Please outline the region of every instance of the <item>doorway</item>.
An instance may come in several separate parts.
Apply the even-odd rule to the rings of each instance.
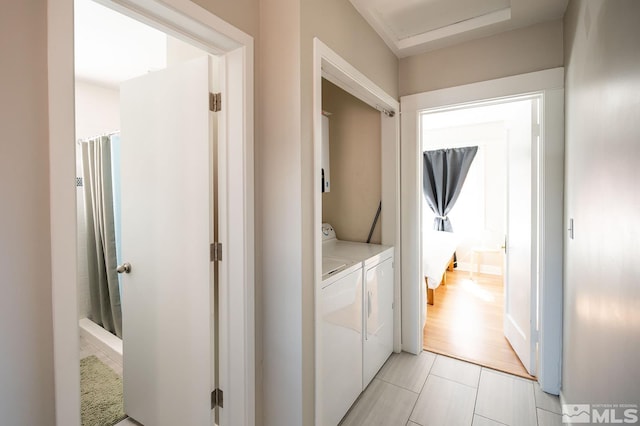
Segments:
[[[219,241],[225,242],[225,262],[219,262],[220,292],[219,307],[227,322],[219,334],[222,369],[219,380],[226,399],[233,398],[234,403],[226,409],[220,409],[220,424],[254,423],[254,401],[250,390],[254,388],[253,317],[253,140],[253,39],[197,5],[177,1],[151,2],[134,0],[115,3],[105,0],[101,3],[174,36],[184,39],[210,54],[220,55],[220,91],[229,96],[219,114],[219,167],[224,170],[219,183],[218,203],[221,217],[219,221]],[[54,339],[56,383],[56,423],[74,425],[80,421],[78,354],[78,326],[76,278],[67,272],[76,270],[75,244],[69,245],[69,236],[76,235],[75,204],[75,187],[67,186],[74,174],[72,141],[76,139],[74,130],[73,45],[73,0],[64,0],[51,6],[56,12],[49,15],[49,98],[51,174],[51,221],[57,224],[52,236],[53,267]],[[181,332],[186,336],[191,350],[196,351],[198,345],[211,340],[211,336],[201,339],[192,339],[191,328],[183,328]],[[202,406],[211,407],[211,390],[199,393],[197,399]],[[198,255],[206,258],[209,266],[210,247],[208,243]],[[229,197],[230,185],[244,190],[233,190],[234,197]],[[231,220],[226,213],[227,209],[236,212]],[[202,105],[209,106],[208,92]],[[162,391],[168,388],[166,383],[157,387]],[[166,87],[181,87],[174,83]],[[231,280],[235,283],[232,288],[228,284]],[[186,378],[195,377],[192,371]],[[208,73],[203,80],[208,84]]]
[[[217,112],[209,111],[209,95],[219,84],[218,60],[205,52],[127,16],[89,0],[75,2],[75,51],[78,214],[78,290],[81,354],[81,387],[83,424],[112,424],[125,413],[142,424],[159,424],[163,421],[185,421],[195,424],[211,423],[208,393],[217,388],[216,318],[217,264],[209,258],[209,245],[217,241],[217,125]],[[88,372],[86,365],[91,362],[117,374],[114,384]],[[167,259],[182,267],[172,268]],[[105,411],[116,417],[103,418]],[[166,409],[170,404],[180,409]]]
[[[422,155],[419,135],[417,131],[420,112],[457,108],[491,101],[498,102],[518,96],[541,95],[539,114],[541,121],[538,155],[539,177],[536,188],[539,199],[536,214],[539,221],[536,256],[538,292],[532,300],[536,300],[536,308],[532,310],[530,319],[532,342],[538,348],[537,369],[536,375],[543,391],[554,394],[559,394],[561,379],[560,363],[562,348],[562,259],[564,140],[563,94],[564,72],[563,67],[401,97],[403,142],[401,152],[402,221],[402,346],[405,351],[416,354],[423,349],[423,327],[427,315],[424,279],[421,275],[422,250],[421,243]]]
[[[526,325],[516,322],[528,317],[532,295],[538,290],[531,288],[535,262],[537,221],[532,213],[537,201],[532,189],[535,185],[538,114],[539,96],[505,100],[499,103],[479,104],[439,111],[424,111],[420,117],[420,132],[422,151],[477,147],[476,154],[455,204],[447,215],[453,229],[451,233],[439,235],[432,230],[436,215],[422,199],[423,269],[427,270],[428,300],[426,324],[424,328],[424,349],[462,359],[531,379],[534,370],[531,365],[524,366],[521,357],[530,362],[529,355],[522,346],[520,333],[514,336],[513,329],[526,330]],[[440,259],[446,259],[447,270],[434,271]],[[440,238],[447,236],[453,244],[441,244]],[[522,352],[517,354],[513,346]]]

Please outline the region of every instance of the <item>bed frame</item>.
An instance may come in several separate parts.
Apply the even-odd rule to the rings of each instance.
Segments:
[[[425,284],[427,291],[427,303],[430,305],[434,305],[435,295],[435,289],[431,289],[428,285],[428,280],[425,275],[424,281],[425,279]],[[441,285],[446,285],[446,275],[447,271],[454,271],[454,256],[452,256],[447,267],[442,276]]]

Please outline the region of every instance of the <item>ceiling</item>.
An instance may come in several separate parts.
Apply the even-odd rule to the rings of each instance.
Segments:
[[[76,78],[109,87],[119,87],[120,82],[166,67],[167,57],[167,35],[161,32],[90,0],[75,0],[75,68]]]
[[[352,4],[374,29],[396,55],[401,58],[514,29],[561,18],[569,0],[350,0]]]

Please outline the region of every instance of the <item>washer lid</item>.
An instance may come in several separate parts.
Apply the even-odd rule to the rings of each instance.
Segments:
[[[324,276],[333,274],[339,271],[345,267],[346,263],[344,260],[335,258],[327,257],[322,257],[322,274],[324,278]]]

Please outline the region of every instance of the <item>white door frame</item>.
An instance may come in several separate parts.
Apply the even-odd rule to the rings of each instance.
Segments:
[[[225,112],[219,135],[219,240],[224,245],[224,261],[220,264],[219,287],[219,307],[221,322],[219,329],[220,388],[225,392],[225,407],[220,412],[222,425],[255,425],[254,249],[253,84],[254,77],[253,38],[188,0],[99,0],[105,5],[190,43],[211,54],[219,55],[221,60],[221,84]],[[76,283],[76,223],[74,81],[74,38],[73,0],[48,0],[48,69],[51,248],[56,424],[74,426],[80,423],[79,350]]]
[[[539,164],[539,227],[538,310],[537,314],[539,354],[538,367],[538,379],[543,390],[555,394],[559,394],[561,379],[562,330],[562,283],[564,140],[564,68],[546,70],[401,97],[402,119],[401,181],[402,219],[402,249],[404,254],[402,265],[402,336],[403,350],[418,354],[423,348],[423,331],[420,319],[426,308],[421,302],[420,287],[424,281],[421,277],[421,184],[422,180],[420,140],[418,136],[420,111],[474,103],[528,94],[542,94],[541,114],[542,118]]]
[[[326,79],[367,104],[381,111],[381,194],[384,216],[381,225],[382,244],[395,247],[394,256],[395,267],[394,274],[394,351],[399,352],[401,347],[400,336],[401,325],[400,292],[400,262],[401,256],[400,237],[400,136],[399,103],[320,40],[314,37],[313,90],[313,125],[314,133],[313,142],[315,186],[314,184],[314,298],[316,302],[315,315],[315,356],[316,364],[321,352],[319,333],[320,320],[317,305],[322,279],[322,237],[321,233],[322,215],[321,171],[322,139],[322,78]],[[320,418],[319,391],[322,379],[319,369],[315,367],[315,424],[323,424]],[[392,111],[391,117],[384,114]]]

